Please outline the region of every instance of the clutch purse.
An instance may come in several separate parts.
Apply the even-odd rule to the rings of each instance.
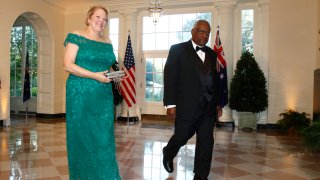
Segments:
[[[114,72],[109,72],[105,74],[105,76],[112,80],[116,82],[119,82],[124,75],[125,77],[125,72],[123,71],[112,71]]]

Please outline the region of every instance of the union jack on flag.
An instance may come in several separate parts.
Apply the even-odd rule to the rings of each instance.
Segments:
[[[214,50],[217,54],[217,61],[216,66],[218,74],[220,78],[219,85],[220,83],[220,95],[221,97],[220,102],[220,106],[223,107],[227,104],[228,104],[228,90],[227,71],[227,66],[225,58],[223,49],[219,35],[219,30],[218,28],[216,35],[215,43],[214,46]]]

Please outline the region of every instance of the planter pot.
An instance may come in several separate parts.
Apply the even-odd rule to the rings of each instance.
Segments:
[[[248,131],[256,130],[257,128],[257,119],[258,121],[257,113],[247,112],[238,112],[239,117],[238,122],[238,129],[245,130],[250,130]]]

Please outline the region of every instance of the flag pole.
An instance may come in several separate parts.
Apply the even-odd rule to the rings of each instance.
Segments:
[[[130,121],[129,114],[130,108],[128,105],[127,114],[127,135],[129,130]],[[130,32],[131,32],[129,27],[128,32],[128,36],[130,36]]]
[[[127,122],[127,130],[130,123],[131,125],[130,119],[132,115],[133,114],[129,112],[133,110],[132,108],[131,110],[132,105],[136,104],[136,100],[135,98],[136,94],[135,89],[135,65],[130,35],[130,29],[128,29],[128,38],[123,64],[123,70],[127,76],[121,83],[120,89],[125,101],[125,105],[126,105],[123,109],[123,116]]]
[[[26,120],[26,125],[28,122],[28,101],[26,101],[26,114],[25,112],[26,118],[25,116]]]
[[[129,126],[129,108],[128,106],[127,115],[127,135],[129,130],[129,128],[128,130]]]

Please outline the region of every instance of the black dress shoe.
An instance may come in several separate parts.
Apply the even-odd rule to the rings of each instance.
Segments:
[[[195,174],[193,180],[208,180],[208,178],[206,177],[202,177]]]
[[[164,158],[163,159],[163,165],[165,169],[168,173],[172,173],[174,171],[173,168],[173,161],[172,160],[168,160]]]

